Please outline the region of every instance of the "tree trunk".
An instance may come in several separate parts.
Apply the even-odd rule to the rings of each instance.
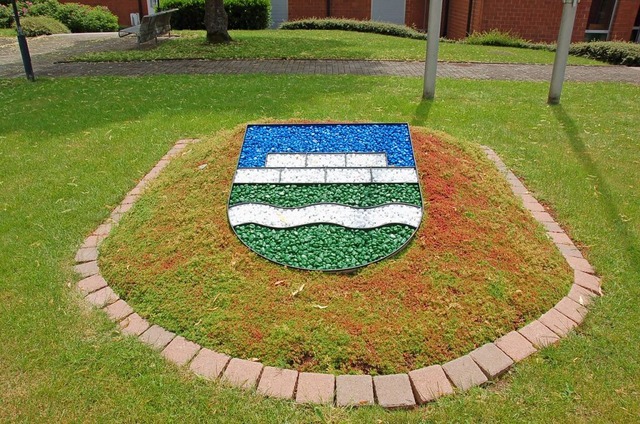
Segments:
[[[214,44],[221,43],[226,43],[231,41],[231,37],[229,35],[227,30],[228,26],[228,18],[224,8],[224,0],[205,0],[205,25],[207,33],[207,41]]]

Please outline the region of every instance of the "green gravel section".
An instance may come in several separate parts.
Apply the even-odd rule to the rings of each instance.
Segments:
[[[371,207],[391,203],[404,203],[418,206],[422,206],[419,184],[290,184],[286,185],[276,184],[235,184],[232,189],[230,197],[230,205],[242,203],[264,203],[280,207],[300,207],[320,203],[336,203],[356,207]]]
[[[275,229],[254,224],[247,224],[235,227],[235,231],[242,242],[261,255],[278,263],[294,267],[316,270],[337,270],[363,266],[388,256],[396,251],[412,237],[415,228],[399,224],[390,225],[373,229],[352,229],[330,224],[318,224],[286,229]]]

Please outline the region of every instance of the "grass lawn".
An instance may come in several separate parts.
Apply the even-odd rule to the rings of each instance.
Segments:
[[[204,346],[237,358],[259,358],[263,364],[312,372],[390,374],[409,371],[454,359],[539,317],[567,294],[574,276],[560,254],[528,212],[522,210],[503,177],[478,149],[415,129],[412,136],[424,197],[425,217],[413,241],[401,254],[348,275],[294,271],[261,259],[242,244],[229,228],[226,211],[236,160],[218,161],[219,157],[238,158],[244,128],[232,134],[204,140],[172,165],[101,247],[100,269],[111,286],[145,318]],[[303,255],[307,246],[323,242],[316,239],[294,249]],[[357,242],[358,248],[371,248],[375,240]],[[292,233],[306,239],[304,228],[295,228]],[[260,241],[269,244],[269,234],[260,234]],[[296,296],[290,295],[304,285],[304,289]]]
[[[16,33],[15,29],[9,28],[0,28],[0,37],[16,37]]]
[[[125,61],[171,59],[353,59],[380,60],[425,60],[426,41],[373,34],[343,31],[305,30],[265,30],[263,31],[229,31],[235,42],[227,45],[212,46],[205,42],[204,31],[175,31],[181,37],[165,41],[156,46],[152,44],[149,49],[90,53],[72,59],[83,61]],[[457,62],[517,63],[552,64],[554,59],[554,53],[546,51],[504,47],[481,46],[451,43],[440,43],[439,60]],[[569,56],[569,63],[576,65],[604,65],[604,63],[585,58]]]
[[[568,422],[634,422],[640,414],[639,298],[640,294],[640,151],[637,144],[639,87],[621,84],[566,84],[561,107],[546,106],[547,83],[439,80],[436,102],[420,102],[421,82],[417,79],[344,76],[241,76],[165,76],[142,78],[41,79],[33,85],[19,80],[0,80],[0,335],[0,421],[60,422],[105,420],[139,422],[179,421],[240,422]],[[495,148],[543,202],[549,204],[603,277],[606,296],[592,309],[585,323],[569,338],[521,363],[506,378],[486,389],[477,389],[413,411],[387,412],[377,408],[348,410],[326,407],[301,407],[201,381],[174,367],[134,339],[122,336],[104,314],[81,307],[71,287],[77,279],[70,270],[77,246],[178,138],[208,136],[220,129],[268,118],[279,119],[404,121],[445,131],[461,139],[483,143]]]

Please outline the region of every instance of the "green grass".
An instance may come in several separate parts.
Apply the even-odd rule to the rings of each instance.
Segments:
[[[408,39],[382,35],[343,31],[308,30],[265,30],[263,31],[231,31],[230,34],[235,41],[231,44],[213,46],[206,43],[203,31],[177,31],[181,38],[169,40],[148,49],[89,53],[73,59],[82,61],[124,61],[174,59],[355,59],[378,60],[425,60],[426,41]],[[534,50],[506,47],[482,46],[453,43],[440,43],[439,59],[443,61],[461,62],[516,63],[553,64],[554,53],[542,50]],[[603,65],[603,63],[589,59],[570,56],[569,63],[576,65]]]
[[[16,37],[16,33],[15,29],[9,28],[0,28],[0,37]]]
[[[639,320],[640,272],[640,152],[637,147],[638,124],[636,111],[640,87],[621,84],[566,84],[561,107],[546,106],[547,83],[439,80],[436,102],[420,102],[421,82],[415,79],[339,76],[162,76],[150,78],[42,79],[34,85],[17,80],[0,80],[0,335],[0,421],[61,422],[90,421],[167,422],[171,421],[248,422],[634,422],[640,414]],[[102,313],[86,311],[70,288],[76,279],[69,270],[78,245],[178,138],[206,136],[217,130],[266,117],[407,122],[447,131],[454,136],[490,145],[517,171],[539,198],[555,208],[559,220],[584,249],[604,279],[605,298],[593,308],[583,326],[573,336],[520,364],[500,383],[409,412],[386,412],[374,407],[357,410],[300,407],[203,382],[164,362],[156,353],[120,334]]]

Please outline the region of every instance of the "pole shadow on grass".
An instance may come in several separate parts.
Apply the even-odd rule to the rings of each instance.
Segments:
[[[599,191],[601,195],[601,205],[605,213],[606,219],[615,232],[620,245],[623,249],[624,255],[629,261],[632,268],[638,267],[640,260],[639,240],[629,229],[627,223],[621,220],[621,214],[616,204],[616,200],[612,193],[610,188],[595,162],[590,155],[586,146],[580,135],[580,131],[574,120],[570,116],[564,109],[562,105],[554,105],[551,109],[556,119],[561,125],[569,141],[570,146],[579,162],[589,175],[594,177]]]
[[[414,112],[413,118],[410,125],[423,126],[427,123],[430,112],[434,102],[434,100],[421,100]]]

